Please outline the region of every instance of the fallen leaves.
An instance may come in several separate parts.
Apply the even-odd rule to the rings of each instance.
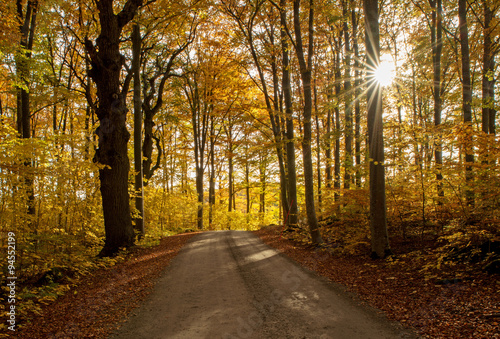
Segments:
[[[25,319],[21,319],[22,328],[16,333],[18,338],[40,339],[51,338],[106,338],[112,330],[116,329],[132,309],[136,307],[150,292],[154,283],[171,260],[195,233],[172,236],[162,239],[160,245],[150,248],[135,250],[128,259],[111,267],[100,269],[88,276],[83,277],[80,282],[62,297],[54,301],[47,298],[47,302],[28,325]]]
[[[373,306],[385,312],[389,318],[399,321],[405,326],[410,327],[425,338],[486,338],[491,339],[500,338],[500,297],[498,276],[487,275],[481,272],[467,272],[467,279],[455,277],[439,278],[431,277],[429,269],[423,269],[430,259],[422,255],[400,255],[397,259],[373,261],[361,256],[335,256],[299,243],[280,237],[278,230],[271,228],[265,228],[255,233],[267,244],[276,248],[294,260],[315,272],[347,287]],[[450,272],[454,272],[458,269],[454,267]]]

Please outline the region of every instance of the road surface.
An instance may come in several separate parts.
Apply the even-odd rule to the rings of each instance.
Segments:
[[[406,332],[397,324],[390,322],[374,310],[362,304],[340,287],[306,270],[261,242],[259,238],[249,232],[238,231],[203,232],[193,238],[172,262],[165,271],[149,297],[111,337],[115,339],[162,338],[184,338],[188,339],[211,338],[317,338],[321,339],[416,338],[413,334]]]

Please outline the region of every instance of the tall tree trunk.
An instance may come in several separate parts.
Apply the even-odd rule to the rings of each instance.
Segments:
[[[347,0],[343,0],[342,3],[343,21],[344,43],[344,93],[345,115],[345,156],[344,167],[345,171],[344,180],[344,188],[349,190],[351,183],[351,174],[353,162],[352,157],[353,125],[351,100],[352,102],[351,83],[351,60],[350,37],[348,24],[349,18],[348,4]]]
[[[386,205],[384,151],[382,111],[382,87],[378,84],[374,78],[373,71],[368,70],[378,68],[380,57],[379,27],[378,4],[378,0],[364,0],[365,28],[365,40],[367,56],[368,72],[367,106],[368,112],[368,138],[370,165],[370,221],[371,237],[372,257],[377,258],[382,258],[390,253],[390,249],[387,230]]]
[[[213,209],[215,205],[215,134],[214,117],[212,114],[210,117],[210,163],[209,186],[209,228],[211,229],[213,222]]]
[[[354,8],[352,11],[353,41],[353,45],[355,62],[354,89],[355,103],[354,102],[355,110],[354,114],[355,118],[355,152],[356,166],[355,183],[357,187],[361,187],[361,173],[360,169],[361,163],[361,112],[360,102],[361,90],[360,86],[361,86],[360,74],[361,64],[359,61],[360,57],[359,53],[357,28],[359,20],[356,16],[356,11]]]
[[[463,88],[462,95],[462,99],[463,118],[465,126],[465,144],[466,180],[467,185],[466,192],[466,200],[468,205],[470,206],[474,205],[474,193],[471,187],[474,179],[472,165],[474,161],[472,129],[472,110],[471,106],[472,100],[472,93],[469,50],[468,32],[467,17],[467,0],[459,0],[459,21],[460,39],[462,62],[462,84]]]
[[[143,180],[142,153],[142,113],[140,67],[141,38],[139,24],[134,24],[132,36],[133,52],[132,70],[134,73],[134,152],[135,186],[135,206],[138,211],[139,215],[135,220],[135,228],[138,233],[138,237],[139,241],[145,234],[144,221],[144,203]]]
[[[196,107],[192,107],[192,122],[193,128],[195,157],[196,185],[197,198],[198,203],[197,216],[197,228],[201,230],[203,227],[203,211],[204,193],[203,186],[204,164],[205,140],[206,135],[205,128],[205,121],[206,117],[203,113],[202,123],[200,120],[199,104],[197,104]]]
[[[340,112],[339,105],[341,93],[341,83],[342,79],[340,63],[340,56],[341,42],[342,38],[340,34],[337,43],[337,50],[335,58],[335,88],[336,104],[334,109],[335,129],[335,135],[334,158],[334,187],[335,191],[334,198],[336,202],[340,199],[340,195],[339,191],[341,186],[340,165],[340,137],[341,133],[340,116]]]
[[[263,222],[266,210],[265,206],[266,206],[265,202],[266,190],[266,174],[267,168],[266,159],[263,155],[260,160],[259,167],[260,192],[260,201],[259,208],[260,218],[261,222]]]
[[[495,49],[493,43],[493,29],[492,22],[494,17],[494,13],[489,0],[483,0],[484,22],[483,37],[483,62],[482,85],[482,131],[486,134],[495,134],[495,102],[494,97],[495,75]]]
[[[246,206],[247,222],[248,224],[249,219],[251,203],[250,190],[250,183],[249,179],[250,169],[248,158],[246,158],[245,161],[245,181],[246,201]]]
[[[313,39],[314,5],[313,0],[309,0],[309,17],[308,30],[309,36],[307,61],[306,61],[303,48],[300,18],[300,0],[294,0],[293,8],[294,18],[293,18],[296,41],[296,52],[299,63],[304,96],[303,121],[303,128],[304,134],[302,143],[304,171],[306,211],[311,239],[313,244],[319,244],[323,242],[319,229],[318,224],[315,207],[314,194],[314,174],[312,158],[312,133],[311,129],[312,119],[312,97],[311,80],[312,68],[313,46]]]
[[[228,157],[227,155],[228,161],[228,212],[231,212],[233,209],[233,197],[234,193],[233,172],[233,154],[232,131],[232,126],[229,126],[229,127],[226,132],[228,139]]]
[[[288,49],[289,50],[287,34],[285,30],[287,24],[286,9],[286,0],[280,0],[280,12],[281,34],[282,62],[282,88],[285,106],[286,126],[286,152],[287,156],[288,182],[288,198],[290,202],[290,207],[288,219],[288,225],[292,228],[297,226],[298,218],[296,176],[295,142],[294,137],[293,107],[292,102],[289,57]]]
[[[325,165],[326,187],[331,189],[332,179],[332,167],[331,136],[332,112],[330,106],[327,111],[327,116],[325,121],[324,119],[323,125],[326,126],[325,147],[325,155],[326,161]],[[333,99],[331,79],[331,74],[329,71],[327,77],[328,81],[327,86],[326,92],[327,90],[327,103],[330,104]]]
[[[438,196],[442,197],[444,194],[442,183],[443,178],[442,173],[442,140],[440,128],[441,122],[442,101],[441,94],[441,71],[442,41],[442,0],[429,0],[432,10],[431,40],[432,48],[433,70],[433,77],[434,119],[436,130],[435,153],[436,177],[437,183]]]
[[[29,93],[30,81],[30,68],[29,63],[32,56],[32,52],[36,25],[36,19],[38,4],[38,0],[28,0],[25,12],[23,10],[23,5],[21,0],[17,0],[18,19],[20,23],[20,27],[21,38],[20,45],[21,49],[16,59],[16,68],[18,73],[19,81],[24,85],[17,89],[17,124],[19,135],[24,139],[30,139],[32,135],[31,126],[30,95]],[[30,169],[32,162],[31,158],[27,158],[24,163],[25,167],[27,168],[24,180],[25,181],[27,201],[27,213],[31,216],[35,215],[34,179]]]
[[[99,36],[96,41],[97,49],[91,41],[86,38],[85,45],[92,62],[91,76],[96,84],[99,103],[96,111],[100,124],[96,131],[99,141],[94,160],[103,166],[99,171],[104,219],[105,233],[106,237],[104,247],[100,252],[100,256],[109,256],[114,254],[122,247],[130,247],[134,242],[134,235],[129,202],[128,182],[129,162],[127,145],[130,135],[126,126],[126,115],[128,110],[126,106],[126,88],[121,88],[120,76],[123,64],[124,58],[120,53],[120,40],[123,27],[135,16],[138,7],[142,5],[142,0],[128,0],[118,14],[114,13],[115,8],[112,0],[101,0],[96,2],[99,13],[100,31]]]
[[[321,148],[320,137],[321,133],[319,120],[319,116],[317,106],[317,94],[318,96],[317,90],[316,77],[314,80],[314,91],[313,89],[314,97],[314,108],[316,128],[316,142],[317,164],[316,162],[317,167],[316,172],[317,170],[317,176],[318,198],[318,209],[321,214],[322,200],[322,189],[321,166]]]

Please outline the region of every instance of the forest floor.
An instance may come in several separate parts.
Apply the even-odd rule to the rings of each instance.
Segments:
[[[387,260],[372,260],[366,255],[360,256],[333,254],[330,250],[316,249],[305,243],[287,239],[287,234],[282,232],[281,227],[267,227],[255,232],[265,243],[318,274],[347,287],[349,291],[357,294],[370,305],[385,312],[389,318],[400,322],[404,325],[413,329],[423,337],[432,338],[500,338],[500,280],[498,275],[488,275],[470,264],[442,265],[436,264],[436,254],[431,250],[425,250],[427,245],[416,242],[393,241],[391,245],[394,253],[401,253]]]
[[[405,253],[386,260],[372,260],[365,256],[346,256],[316,249],[305,243],[287,239],[287,235],[281,235],[280,227],[267,227],[254,233],[265,242],[303,266],[344,286],[350,291],[359,295],[362,300],[386,313],[389,318],[397,321],[428,338],[500,338],[500,281],[497,275],[488,275],[467,265],[459,265],[436,269],[436,256],[429,251],[423,250],[426,246],[414,242],[406,243],[393,241],[391,245],[395,253]],[[123,319],[146,298],[163,270],[194,234],[190,233],[164,238],[158,246],[134,250],[125,261],[108,268],[98,270],[84,277],[63,296],[54,302],[43,305],[41,313],[27,322],[20,318],[21,329],[12,337],[23,338],[105,338],[118,327]]]
[[[63,296],[53,302],[42,306],[41,313],[28,322],[21,318],[20,327],[12,337],[17,338],[35,339],[62,338],[107,338],[111,332],[120,326],[120,322],[135,308],[140,304],[151,291],[154,284],[160,275],[191,237],[198,233],[187,233],[163,238],[156,247],[132,249],[126,260],[111,267],[99,269],[84,277]]]

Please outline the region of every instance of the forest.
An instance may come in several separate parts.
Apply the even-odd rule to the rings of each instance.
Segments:
[[[500,141],[496,131],[500,40],[500,2],[492,0],[292,0],[98,0],[90,1],[18,0],[0,2],[0,213],[2,289],[6,286],[11,266],[15,266],[18,282],[30,285],[23,292],[25,309],[53,299],[67,288],[56,283],[64,277],[76,277],[116,261],[123,249],[156,242],[166,235],[203,230],[257,230],[264,226],[278,225],[285,236],[316,247],[330,247],[340,254],[386,258],[394,253],[391,242],[422,243],[429,249],[439,248],[434,265],[450,260],[471,262],[490,273],[500,272]],[[15,263],[6,257],[15,242]],[[54,283],[42,294],[40,284]],[[8,290],[2,290],[1,299],[6,300]]]

